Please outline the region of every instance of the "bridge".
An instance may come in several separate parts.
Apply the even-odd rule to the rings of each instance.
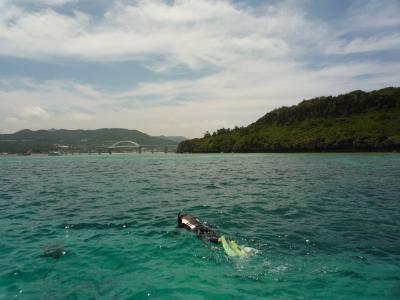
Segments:
[[[163,149],[163,152],[168,152],[168,151],[171,147],[176,148],[176,145],[142,145],[134,141],[118,141],[109,146],[103,146],[97,147],[97,152],[100,154],[104,152],[111,154],[115,151],[132,152],[137,152],[140,154],[147,149],[153,153],[156,151],[160,151],[160,149]]]
[[[140,144],[133,141],[119,141],[108,147],[108,149],[119,149],[117,148],[126,149],[136,149],[141,147],[141,145]]]
[[[109,146],[102,146],[97,148],[97,152],[100,154],[103,152],[107,152],[112,155],[113,151],[132,151],[141,153],[143,147],[138,143],[133,141],[118,141]]]

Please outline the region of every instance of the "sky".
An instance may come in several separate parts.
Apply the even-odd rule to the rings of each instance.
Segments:
[[[152,135],[182,135],[190,138],[202,136],[207,130],[211,132],[223,127],[246,126],[275,108],[292,105],[312,97],[334,95],[359,89],[368,91],[389,86],[400,86],[400,0],[178,0],[153,1],[145,0],[0,0],[0,133],[11,133],[24,128],[36,129],[64,128],[68,129],[123,128],[136,129]]]

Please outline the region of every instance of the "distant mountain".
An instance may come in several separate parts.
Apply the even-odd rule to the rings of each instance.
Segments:
[[[177,142],[166,138],[154,137],[141,132],[137,130],[133,130],[116,128],[103,128],[105,129],[87,130],[77,130],[55,129],[34,131],[27,129],[22,130],[12,134],[0,134],[0,152],[17,153],[27,152],[26,150],[31,149],[35,152],[46,152],[55,148],[54,144],[65,145],[79,149],[94,150],[98,147],[109,146],[118,141],[133,141],[145,146],[169,147],[173,148],[177,146]]]
[[[204,137],[181,142],[178,147],[178,152],[263,152],[320,151],[385,151],[400,150],[400,88],[390,87],[368,93],[359,90],[334,97],[322,97],[303,101],[295,106],[278,108],[268,113],[255,122],[246,127],[227,129],[222,128],[211,134],[207,132]]]
[[[156,136],[163,139],[171,140],[176,142],[179,143],[183,141],[188,140],[188,138],[181,136],[166,136],[162,135],[160,136]]]

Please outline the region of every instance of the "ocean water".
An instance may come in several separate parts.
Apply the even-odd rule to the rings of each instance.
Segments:
[[[54,157],[35,155],[28,157],[0,156],[0,299],[400,299],[400,154],[338,154],[240,154],[184,155],[171,154],[81,155]],[[258,253],[243,259],[227,257],[220,247],[201,241],[188,231],[175,229],[178,212],[182,209],[208,223],[218,232],[244,245],[257,249]]]

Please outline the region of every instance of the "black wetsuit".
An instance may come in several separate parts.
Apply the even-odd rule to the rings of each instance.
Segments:
[[[209,227],[204,224],[203,224],[196,218],[190,215],[179,213],[178,218],[178,226],[184,228],[193,232],[200,238],[204,240],[207,240],[214,243],[218,244],[218,235]]]

